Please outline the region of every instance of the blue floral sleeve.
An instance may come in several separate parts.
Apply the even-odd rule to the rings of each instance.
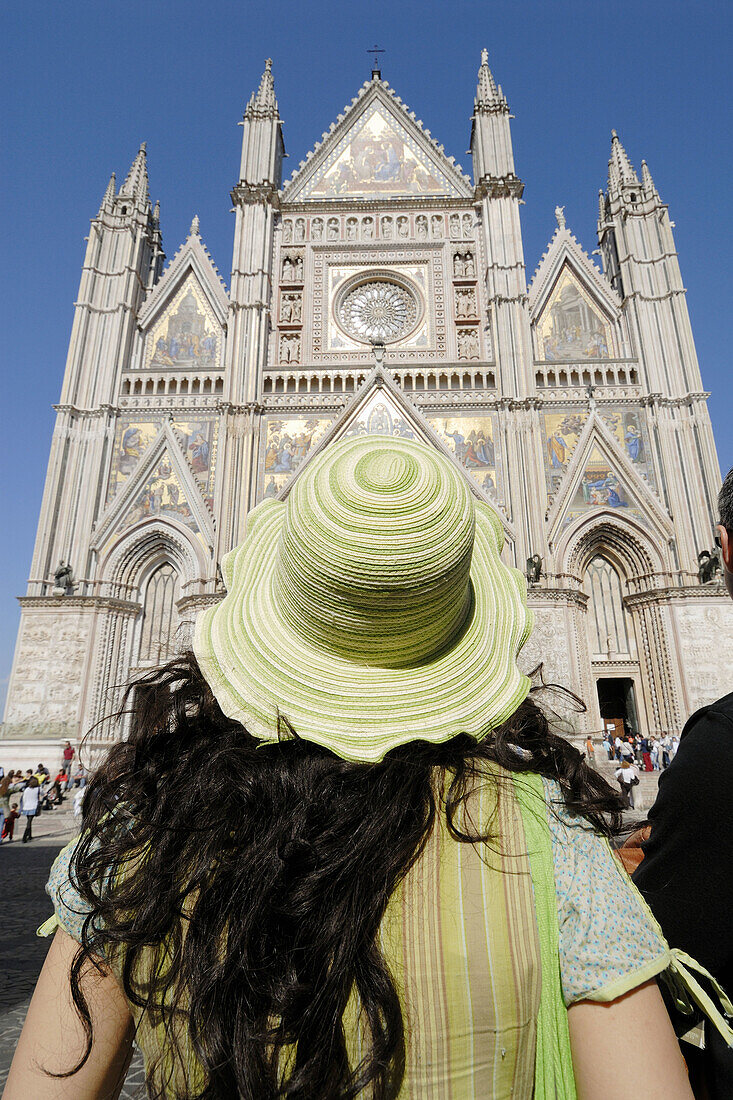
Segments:
[[[583,820],[573,816],[566,811],[559,786],[555,781],[544,780],[554,859],[560,938],[560,963],[564,997],[567,1005],[580,1000],[610,1001],[661,973],[671,964],[669,948],[640,894],[614,856],[607,841],[592,831]]]
[[[38,931],[38,935],[51,935],[59,926],[76,941],[80,943],[83,924],[91,909],[82,898],[72,883],[70,876],[70,863],[78,842],[78,836],[68,844],[57,856],[52,866],[46,888],[54,907],[54,916],[44,923]]]

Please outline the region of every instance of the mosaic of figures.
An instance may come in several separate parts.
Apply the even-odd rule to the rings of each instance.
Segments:
[[[213,499],[218,431],[218,421],[214,419],[180,419],[171,422],[172,429],[178,438],[206,501],[213,507]],[[140,460],[160,431],[163,421],[159,418],[124,417],[117,421],[113,456],[108,486],[107,501],[110,501],[137,466]]]
[[[164,452],[159,463],[136,496],[133,505],[125,516],[122,526],[123,530],[142,520],[149,518],[171,518],[183,523],[196,533],[200,530],[193,514],[169,455]]]
[[[588,410],[565,409],[543,415],[543,430],[548,494],[553,495],[557,492],[588,416]],[[605,409],[600,411],[601,417],[618,442],[621,448],[634,465],[641,479],[654,488],[655,482],[647,429],[643,417],[636,409]]]
[[[495,424],[493,416],[464,416],[428,418],[431,425],[482,489],[492,495],[496,495],[500,479],[497,470],[499,466],[495,443]]]
[[[319,168],[298,197],[379,196],[432,194],[457,195],[456,189],[410,134],[382,104],[375,104],[358,119]]]
[[[549,361],[560,360],[593,359],[614,357],[615,353],[611,326],[592,302],[589,296],[567,269],[564,269],[537,324],[539,356]]]
[[[145,365],[149,367],[176,367],[183,370],[210,368],[218,364],[221,341],[221,330],[197,281],[193,275],[189,275],[161,318],[148,335],[146,348]]]
[[[266,420],[266,432],[260,460],[258,499],[276,497],[285,484],[299,467],[311,448],[321,437],[332,422],[330,418],[316,417],[296,417],[287,419],[273,418]]]
[[[415,439],[415,433],[409,422],[405,419],[401,410],[395,406],[389,396],[382,391],[376,391],[367,401],[361,410],[358,417],[352,422],[344,433],[342,438],[357,436],[371,435],[388,436]]]
[[[436,239],[444,238],[446,231],[452,240],[473,239],[475,231],[475,215],[471,213],[453,213],[449,215],[437,214],[429,215],[418,214],[412,217],[402,214],[367,215],[360,219],[353,216],[344,217],[284,218],[282,224],[282,241],[284,245],[299,244],[309,240],[314,243],[380,239],[385,240],[416,238],[425,240],[429,237]]]
[[[646,523],[646,517],[636,498],[626,485],[624,479],[597,447],[593,447],[586,462],[580,482],[563,518],[563,528],[567,527],[575,520],[590,510],[600,507],[623,511]]]

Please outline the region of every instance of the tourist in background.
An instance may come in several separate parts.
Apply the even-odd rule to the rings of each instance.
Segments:
[[[71,775],[72,766],[75,754],[75,751],[69,740],[66,740],[62,756],[62,766],[60,770],[63,770],[67,775]]]
[[[4,821],[10,812],[10,800],[11,788],[13,785],[13,774],[11,771],[7,776],[3,775],[0,779],[0,835],[3,833]]]
[[[32,824],[34,817],[38,814],[39,806],[40,787],[36,776],[32,775],[27,785],[22,792],[20,806],[21,814],[26,817],[26,825],[22,840],[24,844],[32,839]]]
[[[595,749],[593,744],[592,735],[588,734],[585,744],[587,761],[591,766],[595,767]]]
[[[0,842],[7,838],[10,843],[13,839],[15,823],[20,815],[18,811],[18,802],[13,802],[10,807],[10,811],[5,819],[2,831],[0,835]]]
[[[623,800],[626,808],[635,809],[635,804],[634,789],[639,783],[639,774],[637,769],[630,759],[625,758],[622,762],[620,767],[615,771],[615,777],[620,787]]]

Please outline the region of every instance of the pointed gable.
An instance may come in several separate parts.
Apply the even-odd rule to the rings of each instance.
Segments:
[[[534,275],[529,288],[529,304],[532,323],[535,330],[537,358],[547,361],[612,358],[621,355],[618,322],[621,304],[615,292],[567,228],[563,224],[556,231]]]
[[[210,541],[214,526],[213,516],[210,503],[202,494],[202,486],[170,422],[165,422],[160,428],[154,440],[147,445],[124,484],[110,501],[95,531],[95,546],[99,548],[110,544],[113,539],[140,521],[153,518],[168,519],[181,524],[200,536],[205,545]]]
[[[284,483],[278,493],[264,493],[285,499],[297,478],[308,464],[325,448],[333,442],[356,435],[385,436],[415,439],[434,447],[458,468],[466,479],[472,494],[478,499],[492,507],[499,517],[509,538],[514,542],[516,534],[506,515],[497,503],[493,490],[483,481],[473,476],[475,472],[467,466],[457,447],[444,434],[440,427],[445,418],[439,418],[435,428],[404,394],[387,370],[378,364],[367,377],[351,402],[311,448],[306,458],[299,467]],[[490,444],[493,458],[493,434]]]
[[[147,367],[177,367],[181,369],[209,369],[220,365],[223,353],[223,334],[226,324],[229,302],[225,287],[213,262],[199,235],[198,221],[195,217],[186,240],[146,300],[137,319],[145,335],[142,366]]]
[[[453,158],[449,158],[385,82],[376,78],[364,85],[357,96],[284,187],[283,198],[288,202],[307,200],[332,200],[342,198],[382,199],[425,196],[468,197],[472,194],[471,184]]]
[[[639,465],[635,448],[622,449],[614,416],[594,410],[584,421],[570,456],[562,468],[563,472],[547,515],[549,537],[552,542],[565,529],[588,513],[601,510],[618,515],[626,515],[654,531],[658,537],[667,539],[672,531],[670,519],[652,491],[646,473],[646,465]]]

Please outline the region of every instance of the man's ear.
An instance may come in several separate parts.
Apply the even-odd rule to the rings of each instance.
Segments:
[[[727,529],[720,523],[716,529],[720,542],[721,556],[726,569],[729,573],[733,573],[733,540]]]

